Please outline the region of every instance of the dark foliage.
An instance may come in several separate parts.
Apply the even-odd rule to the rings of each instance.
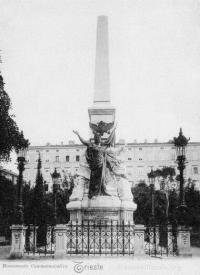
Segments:
[[[14,119],[14,116],[10,114],[11,106],[11,102],[9,97],[7,93],[5,92],[4,87],[3,77],[0,75],[0,130],[0,161],[8,161],[10,158],[10,152],[14,149],[17,153],[19,149],[22,149],[28,147],[29,143],[27,139],[24,138],[23,132],[20,132],[18,127]]]

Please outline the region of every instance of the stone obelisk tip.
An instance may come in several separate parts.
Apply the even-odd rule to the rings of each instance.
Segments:
[[[110,103],[110,89],[109,68],[109,62],[108,29],[108,17],[106,16],[100,15],[102,16],[98,16],[97,28],[96,49],[95,71],[95,75],[94,94],[94,104],[105,104]]]
[[[111,106],[110,97],[110,90],[109,67],[109,60],[108,25],[108,16],[98,16],[97,25],[96,53],[95,68],[95,78],[94,91],[93,106],[88,109],[89,116],[90,122],[96,124],[102,121],[106,123],[110,123],[115,121],[115,107]]]

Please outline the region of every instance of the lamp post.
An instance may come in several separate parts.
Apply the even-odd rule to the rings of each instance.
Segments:
[[[53,190],[54,206],[54,225],[56,225],[57,221],[57,191],[59,190],[60,186],[59,182],[60,180],[60,173],[57,172],[56,167],[54,171],[51,175],[53,183]]]
[[[23,172],[25,169],[25,164],[26,158],[25,160],[27,150],[25,148],[24,150],[20,150],[18,153],[18,158],[17,156],[19,174],[17,184],[17,205],[15,215],[15,222],[10,228],[12,232],[12,241],[10,254],[10,258],[22,258],[24,254],[25,240],[25,234],[27,227],[24,226],[24,222],[23,207],[22,198],[23,178]]]
[[[186,161],[186,147],[190,138],[188,139],[184,136],[181,128],[180,127],[179,136],[176,138],[175,136],[173,142],[176,148],[177,159],[176,161],[178,165],[179,175],[180,188],[179,197],[179,219],[178,219],[180,224],[184,224],[184,216],[186,208],[185,202],[184,185],[184,175],[183,177]]]
[[[181,127],[178,138],[174,137],[174,144],[176,148],[177,155],[177,159],[179,174],[180,189],[179,198],[179,205],[177,209],[178,215],[178,221],[177,242],[177,251],[179,256],[191,256],[190,243],[190,230],[185,223],[186,220],[187,208],[185,204],[184,183],[184,177],[183,175],[185,167],[186,161],[186,149],[188,142],[191,138],[188,139],[183,135],[182,131]]]
[[[18,158],[17,156],[18,166],[19,174],[17,184],[17,206],[15,220],[16,218],[16,224],[18,224],[22,225],[24,221],[23,208],[22,196],[23,184],[23,171],[25,170],[25,166],[26,158],[27,149],[23,149],[18,152]]]

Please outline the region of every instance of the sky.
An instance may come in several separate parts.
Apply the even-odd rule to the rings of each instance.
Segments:
[[[94,87],[94,76],[97,16],[107,14],[109,27],[109,45],[111,96],[112,105],[116,106],[117,134],[117,140],[124,139],[128,142],[136,140],[142,143],[146,138],[150,143],[157,139],[161,141],[167,141],[177,135],[181,126],[186,137],[191,137],[191,141],[200,141],[200,41],[200,0],[194,0],[73,0],[0,0],[0,53],[2,62],[0,68],[5,84],[5,88],[12,101],[12,111],[19,126],[30,141],[32,145],[45,145],[48,141],[52,144],[68,143],[72,139],[79,142],[71,130],[77,129],[84,138],[89,138],[88,115],[88,107],[92,106]]]

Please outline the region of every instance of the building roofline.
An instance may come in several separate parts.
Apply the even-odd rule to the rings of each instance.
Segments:
[[[86,148],[86,146],[82,144],[79,144],[75,143],[77,144],[72,144],[54,145],[35,145],[29,146],[29,150],[37,150],[42,149],[49,150],[47,149],[68,148],[72,147],[71,148],[75,147]],[[116,143],[116,145],[134,146],[174,146],[174,144],[170,142],[136,142],[138,143],[131,142],[133,143],[129,142],[131,143]],[[191,142],[186,146],[200,146],[200,142]]]
[[[154,145],[154,146],[157,145],[163,145],[167,146],[166,145],[170,146],[174,146],[175,145],[171,142],[147,142],[139,143],[141,142],[134,143],[134,142],[132,143],[126,143],[123,145],[134,145],[138,146],[139,145],[143,146]],[[194,145],[200,145],[200,142],[189,142],[187,146]],[[122,145],[124,144],[120,144],[118,143],[116,144]]]
[[[39,149],[46,149],[50,148],[48,149],[59,148],[74,147],[84,147],[82,148],[87,147],[81,144],[64,144],[62,145],[35,145],[29,146],[28,150]]]
[[[8,174],[18,177],[18,174],[14,172],[11,170],[6,169],[2,167],[0,167],[0,171],[5,172]]]

